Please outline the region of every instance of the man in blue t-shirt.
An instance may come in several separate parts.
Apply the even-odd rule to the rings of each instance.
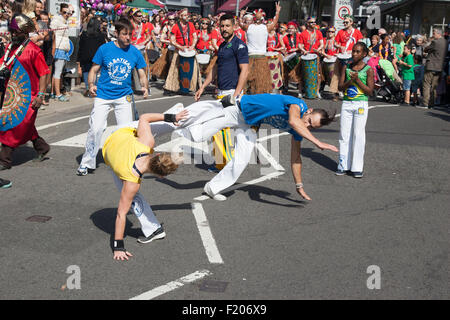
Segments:
[[[195,100],[198,101],[204,90],[213,80],[213,72],[217,75],[218,90],[219,88],[218,96],[231,94],[233,98],[238,97],[242,91],[247,81],[249,61],[248,49],[245,43],[234,34],[234,25],[235,23],[233,15],[226,14],[220,17],[220,31],[224,41],[220,46],[217,54],[218,58],[217,59],[216,70],[212,69],[208,74],[202,86],[195,94]]]
[[[304,199],[311,200],[304,190],[301,175],[301,168],[302,164],[300,151],[302,138],[306,138],[322,150],[339,151],[335,146],[321,142],[310,133],[309,128],[317,128],[329,124],[334,119],[334,115],[330,116],[327,111],[320,109],[308,109],[304,101],[298,98],[286,95],[268,94],[258,94],[254,95],[245,95],[235,104],[229,104],[229,96],[219,101],[203,101],[195,103],[187,107],[189,114],[194,114],[200,107],[201,103],[207,104],[213,109],[221,110],[223,104],[224,115],[193,125],[188,122],[182,123],[180,131],[185,137],[197,142],[206,141],[217,132],[226,127],[235,128],[236,135],[240,134],[245,137],[235,148],[235,156],[212,180],[205,185],[204,190],[210,197],[216,200],[226,200],[226,197],[219,193],[225,189],[234,184],[248,164],[256,141],[256,134],[252,126],[259,126],[264,123],[281,130],[286,131],[292,134],[291,149],[291,167],[297,191]]]
[[[98,49],[93,59],[93,65],[88,76],[89,89],[91,96],[95,97],[93,109],[89,121],[90,127],[87,134],[85,149],[81,162],[77,171],[77,175],[83,176],[88,174],[88,169],[95,170],[96,166],[96,158],[101,142],[102,135],[107,125],[107,117],[110,110],[114,109],[117,124],[122,125],[133,121],[133,117],[132,106],[133,96],[131,75],[134,68],[138,68],[139,79],[143,92],[144,99],[148,97],[147,81],[145,70],[146,64],[142,55],[139,50],[130,44],[133,28],[132,24],[127,19],[121,19],[115,23],[116,36],[117,40],[103,45]],[[95,80],[99,71],[101,71],[100,77],[97,85],[95,85]]]

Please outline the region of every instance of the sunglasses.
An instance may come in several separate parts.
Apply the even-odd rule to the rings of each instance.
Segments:
[[[62,11],[62,14],[72,14],[71,11]]]
[[[350,22],[348,21],[344,21],[343,24],[350,24]]]

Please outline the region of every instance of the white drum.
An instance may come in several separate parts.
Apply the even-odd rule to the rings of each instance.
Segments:
[[[173,51],[175,50],[175,47],[172,45],[168,45],[168,50]]]
[[[329,58],[324,58],[323,61],[328,64],[331,64],[336,62],[337,58],[336,56],[332,56]]]
[[[338,55],[337,53],[337,58],[338,58],[342,65],[348,64],[350,62],[351,58],[352,58],[351,53],[339,53]]]
[[[188,57],[194,57],[196,54],[197,53],[193,50],[185,50],[184,51],[180,51],[177,53],[181,56],[190,58]]]
[[[197,54],[196,57],[198,63],[204,65],[205,65],[209,64],[211,56],[209,55],[211,54]]]
[[[302,55],[301,58],[303,60],[307,60],[305,61],[317,59],[318,56],[315,54],[308,53],[310,54]]]

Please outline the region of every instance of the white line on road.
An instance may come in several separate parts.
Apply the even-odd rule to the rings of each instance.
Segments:
[[[222,264],[224,263],[220,254],[217,247],[215,240],[213,236],[205,213],[203,207],[200,203],[195,203],[195,202],[191,204],[193,213],[196,221],[197,225],[208,259],[210,263]]]
[[[129,300],[150,300],[181,287],[185,285],[193,282],[212,274],[209,270],[200,270],[171,282],[153,289],[135,297],[134,297]]]

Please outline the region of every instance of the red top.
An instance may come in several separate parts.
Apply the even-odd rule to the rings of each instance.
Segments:
[[[217,31],[213,29],[208,35],[207,30],[202,30],[198,31],[197,35],[198,37],[198,41],[196,47],[199,50],[205,50],[212,49],[212,40],[218,38]]]
[[[323,36],[321,32],[320,31],[315,29],[312,33],[307,30],[303,31],[300,35],[300,41],[304,46],[305,50],[309,52],[309,53],[313,53],[313,49],[318,49],[320,45],[321,40],[323,40]]]
[[[192,22],[188,22],[188,24],[183,27],[181,24],[175,24],[172,28],[171,32],[176,38],[176,42],[180,45],[187,46],[191,46],[193,43],[193,36],[195,32],[195,28]],[[181,26],[182,30],[180,30],[179,25]],[[189,35],[188,32],[188,26],[189,24]]]
[[[33,101],[39,92],[39,78],[50,73],[50,71],[45,61],[41,48],[32,42],[30,41],[18,59],[26,71],[30,79],[31,89],[31,101]],[[30,106],[24,119],[19,125],[12,129],[7,131],[0,131],[0,142],[13,148],[15,148],[27,142],[27,141],[37,139],[38,134],[34,124],[37,116],[37,110],[35,110]],[[9,56],[11,56],[16,52],[11,52]],[[3,61],[3,58],[0,59],[0,65]],[[10,66],[10,70],[14,64],[13,62]]]
[[[334,38],[333,40],[324,39],[324,49],[326,54],[331,56],[335,56],[338,52],[338,48],[336,47],[335,46],[335,42]]]
[[[280,34],[276,33],[275,34],[271,36],[270,34],[268,35],[267,44],[267,52],[276,51],[274,50],[282,47],[281,42]]]
[[[298,47],[298,45],[300,42],[300,35],[299,33],[295,33],[295,37],[290,34],[286,35],[283,39],[283,42],[286,48],[288,53],[294,52]]]
[[[351,51],[353,47],[357,42],[363,38],[363,37],[361,33],[358,29],[353,28],[352,32],[348,32],[344,29],[340,30],[337,34],[335,38],[336,43],[341,46],[347,47],[348,48],[344,51],[340,50],[340,52]]]
[[[243,29],[239,28],[235,30],[235,35],[245,43],[247,43],[246,34],[246,33]]]
[[[140,37],[139,36],[139,28],[135,26],[135,28],[133,29],[131,42],[137,45],[141,44],[145,42],[146,38],[150,37],[153,29],[154,29],[154,27],[152,23],[148,22],[149,23],[145,23],[141,24],[141,28]]]
[[[220,46],[224,41],[224,40],[220,32],[220,30],[216,29],[213,30],[216,32],[217,36],[217,46]]]

